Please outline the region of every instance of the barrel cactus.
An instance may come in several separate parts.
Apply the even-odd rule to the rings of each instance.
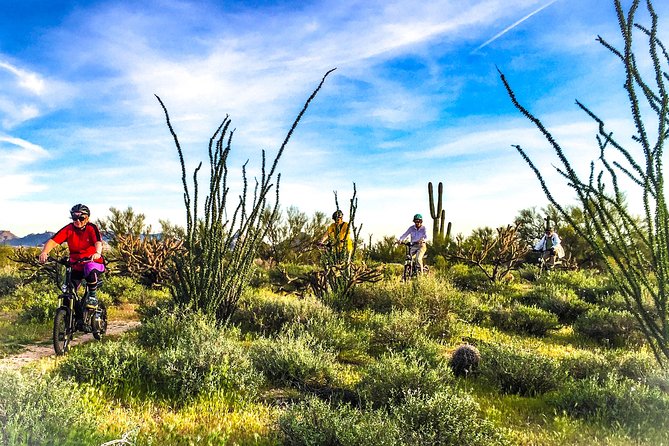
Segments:
[[[455,376],[467,376],[475,371],[479,364],[481,357],[478,349],[472,345],[468,344],[462,344],[453,353],[449,362],[449,364]]]

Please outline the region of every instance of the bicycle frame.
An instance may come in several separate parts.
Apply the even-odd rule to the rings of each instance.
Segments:
[[[402,243],[405,247],[406,251],[403,272],[402,280],[405,281],[418,276],[418,275],[427,271],[427,268],[424,264],[423,271],[420,271],[416,257],[417,253],[414,255],[411,254],[411,248],[416,246],[419,244],[417,243],[404,242]]]
[[[562,260],[556,256],[556,258],[551,265],[544,256],[546,251],[541,251],[538,259],[539,273],[540,277],[544,271],[548,273],[555,269],[559,268],[562,264]]]
[[[106,330],[106,307],[101,303],[95,311],[85,309],[83,304],[88,294],[88,289],[80,296],[77,289],[81,284],[76,285],[72,278],[72,266],[82,261],[71,263],[67,258],[57,259],[49,258],[54,262],[65,266],[65,279],[60,287],[61,292],[58,298],[58,305],[56,309],[54,318],[53,339],[54,349],[57,355],[62,355],[68,350],[70,341],[77,330],[86,333],[92,333],[95,338],[99,340]]]

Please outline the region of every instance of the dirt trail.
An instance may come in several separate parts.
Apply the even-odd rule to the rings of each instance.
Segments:
[[[28,346],[23,352],[0,359],[0,369],[19,369],[28,364],[43,358],[51,356],[55,357],[54,350],[50,340],[41,343]],[[109,321],[106,336],[111,336],[121,334],[139,325],[139,321]],[[89,334],[77,333],[71,343],[72,347],[94,340],[93,335]]]

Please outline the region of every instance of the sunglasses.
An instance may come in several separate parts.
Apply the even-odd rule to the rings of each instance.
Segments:
[[[88,217],[84,215],[77,217],[76,216],[72,216],[72,220],[81,222],[85,221]]]

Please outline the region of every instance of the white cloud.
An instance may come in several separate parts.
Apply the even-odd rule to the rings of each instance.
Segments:
[[[31,93],[38,96],[44,93],[46,87],[46,83],[44,79],[36,73],[31,72],[17,67],[6,62],[0,61],[0,68],[4,69],[9,72],[15,75],[17,79],[17,84]]]

